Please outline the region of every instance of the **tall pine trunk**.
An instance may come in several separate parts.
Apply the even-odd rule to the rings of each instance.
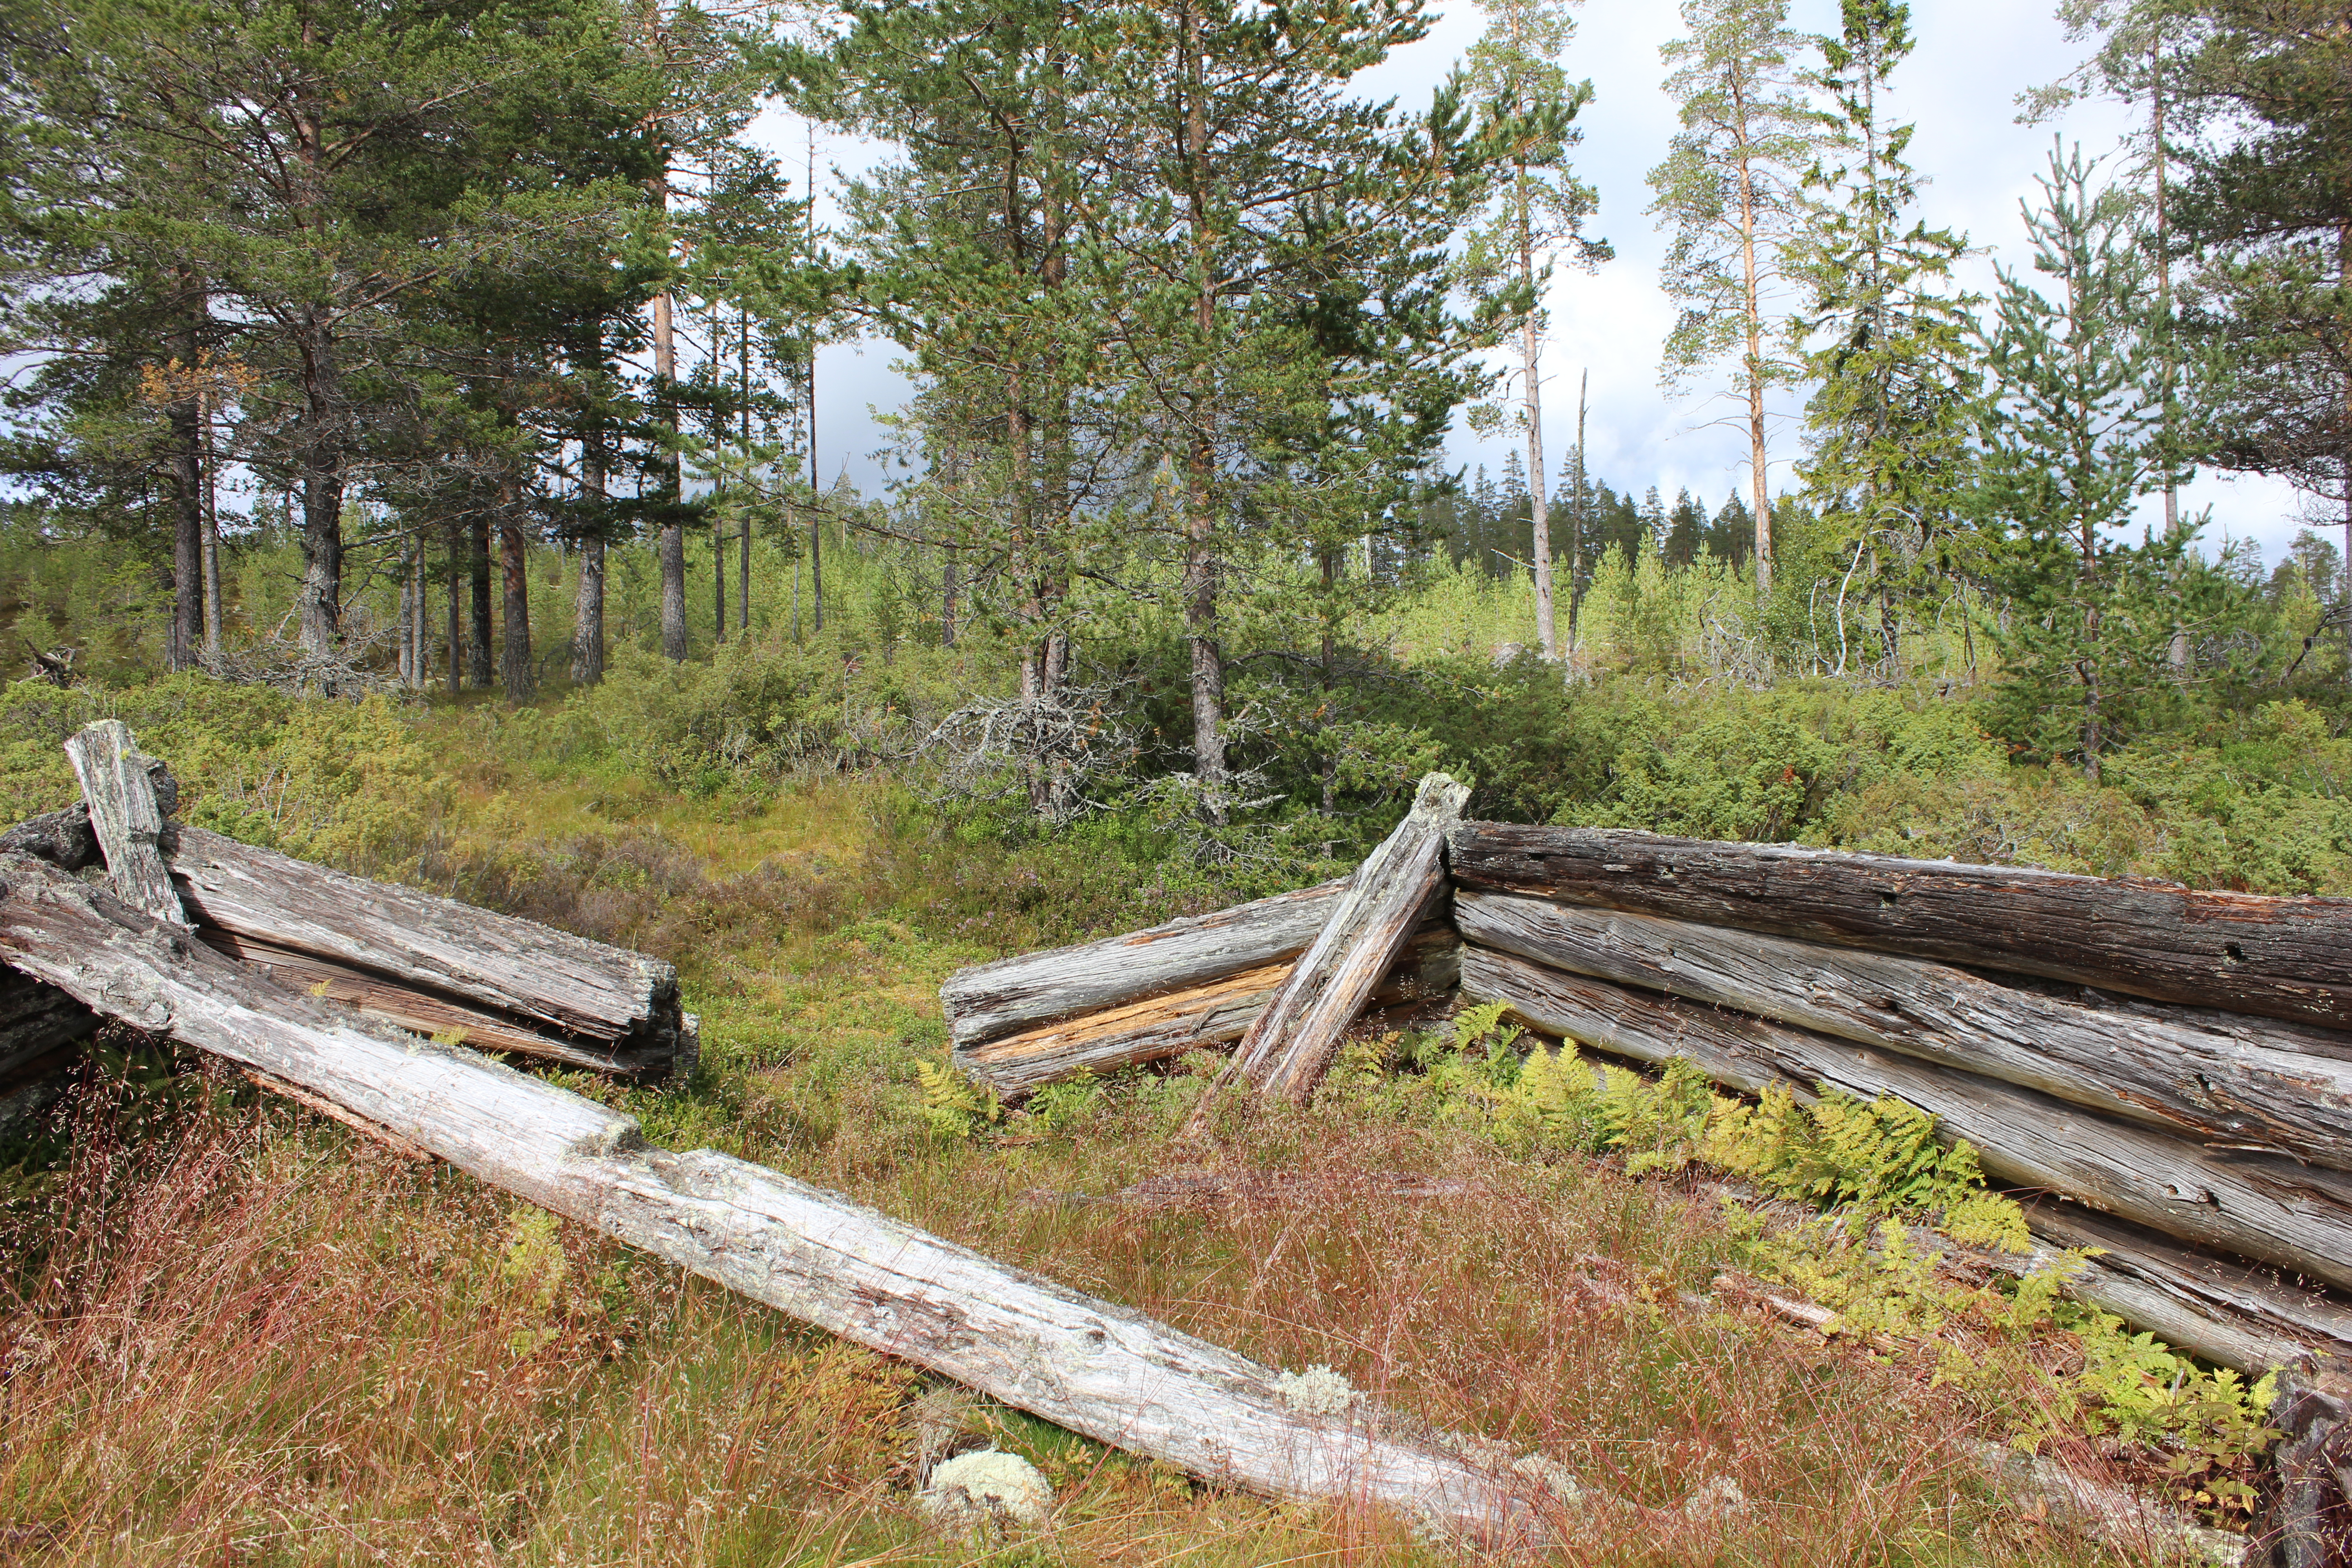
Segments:
[[[1223,723],[1225,681],[1219,635],[1219,564],[1213,500],[1213,454],[1204,425],[1212,416],[1215,393],[1208,363],[1216,322],[1211,236],[1206,204],[1208,134],[1202,56],[1202,16],[1197,0],[1186,0],[1182,16],[1186,100],[1183,136],[1185,178],[1189,184],[1190,221],[1198,276],[1193,350],[1202,362],[1194,374],[1186,458],[1186,518],[1182,585],[1191,656],[1191,699],[1194,732],[1194,777],[1202,810],[1212,824],[1223,825],[1229,817],[1229,768]]]
[[[1548,661],[1557,659],[1559,653],[1555,614],[1555,598],[1541,422],[1538,318],[1541,301],[1531,299],[1529,312],[1523,324],[1524,398],[1528,460],[1532,555],[1538,641],[1542,657]],[[1523,284],[1531,290],[1537,286],[1527,167],[1523,162],[1517,166],[1518,237]]]
[[[581,474],[582,497],[589,516],[577,547],[578,574],[575,594],[572,678],[575,685],[590,685],[600,681],[605,664],[604,617],[606,547],[603,505],[605,495],[606,475],[602,430],[594,429],[583,446]]]
[[[659,621],[663,655],[675,662],[688,657],[683,521],[678,511],[683,500],[679,458],[675,448],[677,423],[673,388],[676,370],[672,298],[666,290],[653,300],[655,375],[658,417],[672,447],[662,456],[661,500],[665,505],[656,531],[656,556],[660,584]]]
[[[1736,163],[1743,273],[1742,303],[1746,341],[1744,366],[1748,418],[1756,552],[1756,586],[1759,600],[1769,596],[1772,584],[1772,548],[1764,400],[1766,374],[1762,345],[1763,319],[1758,255],[1758,218],[1751,157],[1747,140],[1748,111],[1744,94],[1735,87],[1734,100],[1742,148]]]
[[[518,705],[530,700],[535,684],[530,645],[527,546],[521,523],[516,513],[516,501],[510,490],[502,510],[499,531],[503,620],[499,670],[507,700]]]
[[[487,513],[478,510],[471,523],[467,571],[470,592],[470,635],[468,640],[468,679],[477,689],[488,689],[493,680],[493,617],[490,574],[490,523]]]
[[[203,632],[203,566],[205,468],[201,426],[200,356],[203,295],[181,271],[185,313],[178,332],[177,359],[184,385],[175,388],[171,408],[173,495],[173,599],[167,649],[167,668],[175,671],[196,668]]]

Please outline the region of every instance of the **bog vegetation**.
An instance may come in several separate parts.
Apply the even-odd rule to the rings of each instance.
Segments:
[[[2059,1275],[1958,1277],[1934,1253],[2016,1238],[2018,1213],[1903,1104],[1736,1102],[1513,1036],[1492,1008],[1359,1042],[1311,1107],[1222,1119],[1179,1144],[1215,1062],[1056,1087],[1006,1107],[949,1072],[936,987],[959,964],[1141,925],[1337,874],[1388,830],[1425,770],[1475,780],[1472,815],[2159,877],[2257,892],[2352,892],[2352,676],[2344,554],[2315,532],[2269,566],[2175,504],[2195,470],[2273,472],[2347,509],[2342,33],[2324,5],[2158,0],[2082,11],[2087,64],[2049,91],[2129,98],[2147,132],[2104,157],[2059,147],[2028,205],[2035,267],[1970,296],[1904,161],[1905,5],[1847,0],[1832,37],[1794,34],[1778,0],[1691,0],[1666,63],[1682,129],[1651,181],[1683,321],[1661,353],[1669,378],[1731,392],[1754,452],[1743,493],[1702,499],[1592,472],[1544,377],[1554,278],[1610,260],[1579,175],[1572,17],[1550,0],[1491,0],[1480,46],[1429,106],[1366,106],[1348,80],[1429,25],[1415,4],[1266,10],[1197,0],[856,5],[820,17],[690,5],[0,2],[0,342],[11,355],[0,610],[33,675],[0,692],[0,808],[12,820],[72,798],[62,739],[112,714],[179,770],[188,821],[645,949],[678,963],[707,1053],[690,1083],[616,1089],[657,1141],[739,1152],[1288,1368],[1324,1365],[1436,1424],[1536,1446],[1616,1500],[1584,1517],[1576,1561],[2092,1562],[2120,1553],[1998,1500],[1971,1445],[2030,1447],[2242,1521],[2270,1395],[2062,1299]],[[108,1036],[68,1101],[0,1152],[0,1560],[47,1563],[1101,1563],[1453,1560],[1400,1525],[1224,1496],[812,1334],[123,1036]],[[898,418],[906,480],[870,496],[814,471],[813,345],[855,332],[898,344],[919,390]],[[975,1544],[925,1535],[905,1502],[925,1465],[982,1438],[1031,1455],[1062,1492],[1048,1536]],[[749,123],[769,100],[893,144],[829,233]],[[1764,397],[1794,388],[1805,408],[1795,482],[1773,493]],[[1451,472],[1442,439],[1462,419],[1524,442],[1499,475]],[[1827,1338],[1746,1309],[1767,1286],[1832,1310]],[[1146,1179],[1179,1164],[1218,1178],[1171,1201]]]

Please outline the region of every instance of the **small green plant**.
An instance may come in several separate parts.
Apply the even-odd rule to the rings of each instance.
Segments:
[[[919,1111],[929,1130],[940,1137],[964,1142],[976,1136],[982,1128],[999,1123],[1004,1113],[1000,1095],[992,1086],[983,1096],[969,1079],[947,1064],[926,1060],[916,1063],[917,1076],[924,1095]]]

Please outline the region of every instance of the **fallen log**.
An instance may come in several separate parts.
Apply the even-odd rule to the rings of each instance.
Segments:
[[[1450,864],[1457,884],[2048,977],[2149,997],[2352,1029],[2352,899],[2203,892],[2138,878],[2101,879],[2015,867],[1984,867],[1772,846],[1703,842],[1623,831],[1464,823],[1450,835]]]
[[[196,934],[208,945],[258,970],[285,985],[417,1034],[486,1051],[520,1055],[629,1080],[666,1077],[681,1066],[676,1050],[609,1048],[578,1044],[517,1026],[512,1019],[454,998],[394,985],[363,970],[211,927],[201,927]]]
[[[2188,1247],[2157,1233],[2077,1205],[2043,1199],[2027,1206],[2028,1225],[2042,1247],[2093,1252],[2071,1293],[2156,1334],[2176,1349],[2252,1373],[2301,1363],[2352,1367],[2352,1305],[2326,1293],[2294,1287],[2271,1269],[2255,1268]]]
[[[1243,1037],[1219,1084],[1246,1079],[1265,1098],[1305,1102],[1328,1070],[1344,1033],[1400,956],[1412,932],[1447,889],[1444,866],[1444,833],[1468,798],[1468,787],[1440,773],[1422,779],[1412,808],[1357,870],[1347,892],[1330,910],[1324,924]]]
[[[680,1018],[674,965],[517,917],[486,910],[419,890],[352,876],[192,826],[182,826],[170,867],[193,920],[258,951],[305,955],[409,992],[503,1016],[527,1032],[610,1054],[667,1058],[680,1046]]]
[[[186,918],[165,866],[162,847],[165,816],[150,769],[155,761],[138,752],[128,727],[117,719],[89,723],[64,744],[81,785],[92,831],[118,896],[156,918],[186,924]]]
[[[675,1153],[646,1147],[635,1121],[472,1053],[362,1026],[259,976],[228,957],[34,858],[0,856],[0,959],[100,1011],[288,1083],[478,1177],[844,1338],[909,1360],[1073,1431],[1170,1463],[1205,1479],[1277,1497],[1386,1504],[1475,1535],[1535,1535],[1541,1527],[1534,1484],[1402,1434],[1402,1423],[1366,1405],[1328,1418],[1292,1407],[1274,1370],[1165,1326],[1134,1310],[1075,1292],[794,1180],[717,1152]]]
[[[1252,970],[1289,962],[1310,943],[1349,882],[1342,879],[1099,941],[1030,953],[959,971],[944,983],[940,992],[953,1045],[960,1049],[1047,1023],[1070,1019],[1220,983]]]
[[[1935,1116],[1944,1131],[1974,1145],[1986,1176],[1997,1185],[2055,1192],[2179,1238],[2290,1269],[2340,1289],[2352,1289],[2352,1177],[2269,1154],[2213,1152],[2014,1086],[1777,1023],[1552,970],[1511,954],[1470,944],[1463,955],[1465,997],[1509,1001],[1517,1017],[1540,1032],[1583,1041],[1617,1054],[1655,1063],[1684,1057],[1716,1081],[1751,1093],[1776,1083],[1809,1090],[1822,1084],[1865,1100],[1890,1094]]]
[[[1633,913],[1576,907],[1515,895],[1466,891],[1457,896],[1454,918],[1465,939],[1559,969],[1741,1011],[2000,1079],[2134,1121],[2234,1146],[2266,1148],[2341,1170],[2352,1169],[2352,1039],[2340,1058],[2282,1048],[2263,1038],[2253,1020],[2235,1018],[2236,1028],[2204,1028],[2200,1016],[2095,1008],[1992,982],[1947,965]]]
[[[1025,1094],[1050,1082],[1171,1058],[1193,1049],[1224,1047],[1242,1037],[1289,970],[1279,963],[1244,971],[1202,985],[956,1048],[952,1059],[961,1071],[1010,1097]],[[1450,991],[1458,979],[1459,942],[1449,928],[1426,923],[1373,994],[1372,1003],[1402,1005]]]

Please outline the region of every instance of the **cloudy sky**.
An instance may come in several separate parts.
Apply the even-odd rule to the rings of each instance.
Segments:
[[[1588,434],[1592,471],[1620,489],[1689,489],[1716,504],[1746,483],[1746,435],[1719,422],[1738,411],[1706,384],[1678,396],[1661,387],[1655,367],[1674,310],[1657,284],[1666,237],[1653,226],[1646,178],[1675,129],[1675,107],[1663,92],[1658,47],[1680,29],[1675,8],[1654,0],[1586,0],[1568,63],[1571,75],[1591,79],[1598,96],[1583,113],[1580,172],[1601,194],[1594,232],[1615,245],[1617,258],[1594,274],[1565,273],[1555,281],[1546,371],[1547,453],[1563,453],[1572,438],[1578,376],[1591,373]],[[2052,0],[1914,0],[1915,53],[1897,71],[1893,112],[1918,126],[1909,154],[1925,179],[1921,216],[1968,236],[1978,252],[1965,265],[1963,279],[1979,293],[1991,291],[1995,264],[2030,268],[2020,209],[2059,133],[2093,154],[2112,153],[2132,113],[2117,103],[2085,102],[2054,124],[2017,124],[2016,94],[2069,72],[2083,55],[2053,18]],[[819,365],[820,453],[826,478],[845,469],[863,489],[877,488],[888,472],[876,456],[887,444],[873,413],[896,406],[906,393],[887,342],[829,347]],[[2271,481],[2201,478],[2183,497],[2186,510],[2212,509],[2208,547],[2226,537],[2256,540],[2273,562],[2301,524],[2301,499]],[[1483,17],[1466,0],[1445,10],[1428,37],[1360,79],[1363,92],[1419,106],[1478,35]],[[823,188],[887,154],[887,148],[819,138],[820,223],[828,216]],[[778,112],[758,128],[798,174],[805,154],[805,127]],[[1773,484],[1785,485],[1799,437],[1789,403],[1775,428]],[[1504,442],[1481,443],[1464,429],[1451,442],[1454,462],[1500,468]],[[1793,0],[1791,25],[1809,33],[1835,28],[1836,0]]]

